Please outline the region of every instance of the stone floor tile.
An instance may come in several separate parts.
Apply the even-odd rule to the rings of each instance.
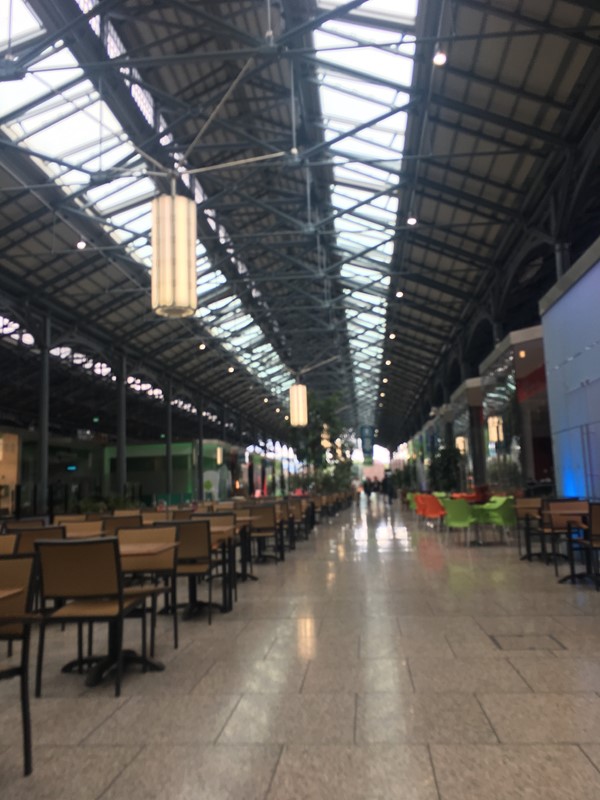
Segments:
[[[512,692],[530,692],[529,687],[508,661],[500,658],[448,659],[437,659],[418,657],[409,658],[409,667],[416,690],[426,692],[464,692],[468,693],[489,691]]]
[[[379,745],[370,747],[337,747],[331,746],[309,747],[290,746],[285,748],[278,766],[267,800],[354,800],[439,800],[428,753],[425,747]]]
[[[600,743],[600,697],[595,694],[561,694],[543,693],[526,695],[484,694],[479,695],[483,707],[493,727],[502,743],[547,744]]]
[[[442,800],[512,800],[568,800],[596,800],[600,795],[600,774],[577,746],[569,745],[562,746],[538,745],[513,745],[509,746],[491,745],[469,746],[431,745],[431,752],[437,782]]]

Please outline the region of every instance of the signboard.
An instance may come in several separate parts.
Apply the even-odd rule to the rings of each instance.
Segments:
[[[361,426],[360,431],[360,436],[365,464],[372,463],[374,442],[374,426]]]

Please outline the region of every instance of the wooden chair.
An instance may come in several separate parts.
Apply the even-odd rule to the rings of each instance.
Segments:
[[[61,514],[53,516],[53,526],[60,526],[70,522],[82,522],[86,521],[86,514]]]
[[[172,512],[167,510],[163,511],[152,511],[142,512],[141,517],[143,526],[151,526],[157,522],[164,523],[170,521]]]
[[[17,520],[15,519],[5,520],[5,532],[9,533],[18,531],[24,529],[40,528],[45,527],[46,522],[44,518],[33,518],[27,519],[26,518]]]
[[[28,622],[32,606],[34,569],[35,559],[31,556],[0,557],[0,590],[23,589],[20,593],[0,601],[0,641],[8,641],[11,646],[14,641],[21,643],[21,656],[19,665],[0,670],[0,680],[19,676],[20,680],[20,698],[22,721],[24,764],[24,774],[29,775],[32,771],[32,751],[28,680],[29,672],[30,626]]]
[[[66,533],[66,538],[75,538],[98,537],[104,535],[103,520],[93,521],[86,520],[81,522],[66,522],[64,525]]]
[[[208,623],[212,625],[212,573],[215,566],[213,559],[213,549],[210,528],[210,523],[208,519],[197,519],[179,522],[177,526],[179,545],[177,555],[177,576],[188,578],[188,603],[186,615],[191,616],[204,606],[197,600],[197,587],[199,582],[204,579],[208,584]]]
[[[152,602],[151,637],[150,654],[154,655],[157,595],[165,593],[167,600],[165,607],[172,610],[173,618],[173,628],[174,648],[178,649],[177,588],[176,572],[177,548],[174,547],[159,554],[127,558],[122,567],[124,575],[141,582],[137,585],[133,584],[124,588],[124,597],[139,597],[145,601],[149,597]],[[160,524],[154,527],[126,528],[118,530],[119,544],[137,544],[154,543],[177,544],[177,526]],[[162,579],[165,585],[159,587],[158,582]]]
[[[133,517],[138,516],[139,518],[140,513],[139,509],[116,509],[112,512],[112,516],[116,518],[122,518]]]
[[[125,618],[144,605],[141,597],[124,597],[117,537],[105,537],[98,539],[53,541],[37,540],[36,545],[40,574],[41,608],[42,612],[36,673],[36,697],[41,697],[45,633],[46,626],[50,624],[76,623],[81,633],[82,624],[105,622],[109,624],[110,651],[108,660],[114,660],[116,667],[115,695],[120,696],[123,667],[123,630]],[[93,666],[107,658],[94,656],[83,657],[82,638],[78,635],[78,658],[62,669],[66,672],[75,665],[81,672],[84,665]],[[142,652],[146,657],[146,637],[145,616],[142,616]],[[59,602],[59,606],[49,611],[47,605],[49,601]]]
[[[0,556],[10,556],[15,554],[16,546],[18,535],[15,533],[9,534],[0,535]]]
[[[173,522],[185,521],[191,519],[194,512],[192,509],[176,509],[171,512]]]
[[[252,507],[251,513],[252,517],[251,540],[257,544],[257,558],[263,560],[267,558],[272,558],[276,561],[280,560],[283,561],[285,557],[283,537],[282,522],[278,522],[276,514],[276,507],[272,504],[258,504]],[[271,553],[266,552],[268,544],[272,539],[271,549]]]
[[[542,555],[532,553],[531,545],[533,536],[537,535],[537,531],[541,520],[542,502],[542,498],[515,498],[515,511],[517,522],[517,534],[519,555],[523,561],[526,559],[530,561],[533,555]],[[521,534],[523,533],[525,540],[525,546],[526,550],[525,555],[521,556]]]
[[[33,555],[35,552],[35,543],[42,538],[46,540],[63,540],[65,537],[65,528],[61,526],[54,526],[45,528],[23,529],[18,532],[15,553],[19,555]]]
[[[114,536],[118,530],[126,528],[137,528],[142,527],[142,519],[140,514],[131,515],[131,511],[128,516],[123,515],[119,516],[105,516],[102,518],[103,524],[103,529],[106,535]]]

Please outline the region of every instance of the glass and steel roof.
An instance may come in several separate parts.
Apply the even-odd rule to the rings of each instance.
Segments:
[[[410,29],[416,18],[416,0],[369,0],[345,20],[329,20],[316,31],[314,37],[318,57],[317,73],[325,133],[333,158],[332,202],[336,211],[335,228],[338,249],[341,253],[340,276],[346,298],[345,309],[354,367],[354,376],[360,424],[374,424],[377,393],[386,329],[386,300],[390,283],[389,274],[397,221],[399,173],[407,121],[407,108],[413,70],[414,37],[389,27],[390,23],[400,23]],[[318,5],[325,9],[342,4],[322,1]]]

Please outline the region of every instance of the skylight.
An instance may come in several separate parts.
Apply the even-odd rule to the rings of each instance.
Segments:
[[[40,154],[32,159],[42,169],[133,258],[149,269],[151,262],[150,229],[150,201],[156,193],[155,182],[145,174],[147,166],[107,104],[79,66],[73,54],[61,40],[46,50],[23,80],[3,83],[1,130],[17,145]],[[233,356],[264,382],[270,393],[281,395],[292,382],[289,372],[251,315],[244,311],[239,297],[226,287],[220,299],[221,307],[209,297],[227,282],[224,273],[213,264],[202,242],[198,242],[198,293],[201,307],[197,315],[211,332]],[[12,4],[4,4],[0,13],[0,48],[37,35],[44,30],[24,0],[14,0]],[[247,268],[235,255],[235,249],[228,233],[210,209],[204,209],[207,220],[230,255],[237,273],[244,278],[253,297],[260,298],[260,292],[249,277]],[[136,83],[130,83],[132,100],[148,120],[154,120],[152,96]],[[104,41],[108,55],[112,58],[124,55],[125,49],[111,23],[107,22],[103,29]],[[193,192],[198,203],[205,203],[206,197],[197,178],[183,174],[182,179]],[[83,13],[90,12],[97,4],[97,0],[76,0]],[[248,345],[255,341],[265,342],[260,357]],[[90,17],[90,27],[99,36],[98,17]],[[164,135],[162,145],[172,145],[171,136]],[[160,117],[160,130],[167,128],[166,122]]]
[[[344,258],[340,273],[346,299],[346,317],[354,366],[354,378],[360,424],[374,424],[378,382],[386,325],[385,308],[398,207],[397,192],[413,70],[414,38],[411,34],[417,10],[417,0],[368,0],[342,20],[329,20],[314,33],[318,59],[317,74],[327,142],[344,136],[330,146],[334,162],[332,202],[339,215],[336,220],[337,246]],[[331,9],[343,4],[341,0],[318,0],[321,9]]]

